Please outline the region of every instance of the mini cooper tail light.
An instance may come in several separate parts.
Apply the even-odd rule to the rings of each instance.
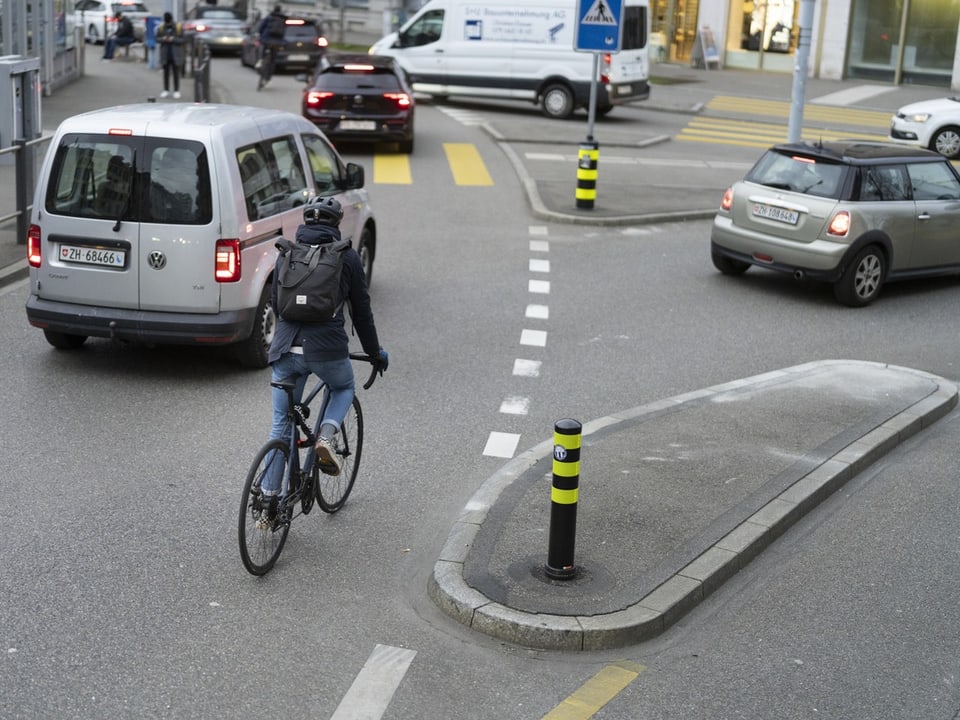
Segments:
[[[841,237],[846,236],[850,229],[850,216],[848,211],[839,211],[834,215],[829,224],[828,229],[828,234],[832,236],[837,236]]]
[[[38,225],[32,224],[28,227],[27,240],[27,258],[30,266],[36,268],[40,267],[42,258],[41,241],[41,230]]]
[[[728,212],[731,208],[733,203],[733,188],[728,188],[725,192],[722,198],[721,203],[721,209]]]
[[[241,277],[241,264],[240,243],[239,239],[219,239],[216,244],[215,255],[215,278],[217,282],[238,282]]]

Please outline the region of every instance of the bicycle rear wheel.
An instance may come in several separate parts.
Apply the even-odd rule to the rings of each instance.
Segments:
[[[281,473],[281,477],[286,477],[289,464],[289,447],[284,441],[277,439],[268,442],[260,449],[249,470],[243,491],[239,517],[238,532],[240,555],[245,568],[252,574],[260,576],[265,574],[273,567],[283,548],[289,531],[289,522],[285,522],[279,517],[272,523],[263,522],[260,510],[260,494],[261,484],[268,470]],[[277,463],[283,467],[277,468]]]
[[[361,408],[358,398],[354,396],[353,401],[342,424],[341,431],[336,434],[334,445],[341,464],[341,472],[336,476],[319,473],[316,486],[317,501],[321,509],[329,514],[339,510],[347,500],[354,484],[360,463],[363,439],[363,420]]]

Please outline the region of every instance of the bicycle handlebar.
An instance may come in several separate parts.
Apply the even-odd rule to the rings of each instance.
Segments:
[[[378,374],[382,374],[379,365],[379,359],[362,353],[350,353],[349,357],[352,360],[362,361],[370,363],[372,367],[370,375],[367,381],[363,384],[363,389],[369,389],[373,384]]]

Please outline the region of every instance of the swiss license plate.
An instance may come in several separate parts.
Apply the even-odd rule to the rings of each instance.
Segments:
[[[372,131],[376,129],[376,125],[375,121],[369,120],[341,120],[339,124],[339,130],[364,131]]]
[[[754,203],[752,211],[754,216],[765,218],[789,224],[796,225],[798,221],[799,214],[797,211],[759,203]]]
[[[632,92],[632,85],[618,85],[617,88],[617,93],[621,95],[626,95]]]
[[[307,62],[309,59],[309,55],[305,54],[290,54],[287,58],[288,62]]]
[[[77,246],[61,244],[59,251],[60,260],[65,262],[86,264],[119,268],[123,268],[125,264],[125,251],[121,250]]]

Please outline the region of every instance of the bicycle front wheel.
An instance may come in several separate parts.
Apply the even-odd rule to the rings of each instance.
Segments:
[[[360,463],[363,439],[363,420],[361,408],[358,398],[354,396],[353,401],[342,424],[341,431],[335,435],[335,451],[340,460],[341,472],[337,475],[318,474],[316,489],[317,502],[322,510],[328,513],[333,513],[339,510],[347,500],[355,481]]]
[[[289,530],[289,522],[284,522],[279,516],[272,520],[265,517],[261,510],[261,484],[268,472],[278,473],[281,478],[286,477],[290,461],[288,445],[284,441],[277,439],[266,443],[257,454],[248,473],[242,495],[238,529],[240,555],[245,568],[253,575],[264,575],[274,566],[284,546]]]

